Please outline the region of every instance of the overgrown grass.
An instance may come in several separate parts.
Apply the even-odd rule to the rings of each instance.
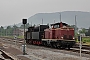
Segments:
[[[90,37],[83,37],[82,40],[82,42],[90,42]]]
[[[13,38],[16,36],[5,36],[3,37]],[[17,36],[17,38],[19,38],[23,39],[25,37],[23,36]]]
[[[3,37],[14,38],[14,36],[13,36],[5,36]]]
[[[90,37],[83,37],[82,40],[82,44],[85,45],[90,45]],[[78,39],[77,38],[76,43],[79,43]]]
[[[83,44],[88,45],[90,45],[90,37],[83,37],[82,40]]]
[[[20,38],[23,39],[25,37],[23,36],[19,36],[16,38]]]

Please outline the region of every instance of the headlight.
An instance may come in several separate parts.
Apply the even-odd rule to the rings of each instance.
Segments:
[[[62,39],[64,38],[62,37],[61,37]]]
[[[73,39],[75,39],[74,36]]]

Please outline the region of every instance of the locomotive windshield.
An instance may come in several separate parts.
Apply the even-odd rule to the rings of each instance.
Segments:
[[[59,28],[61,26],[59,25],[54,25],[54,28]]]

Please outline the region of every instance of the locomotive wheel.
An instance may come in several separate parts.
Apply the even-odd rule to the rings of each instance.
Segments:
[[[69,51],[70,49],[70,45],[67,45],[68,49]]]
[[[57,43],[54,43],[54,47],[57,48]]]
[[[50,43],[52,48],[58,48],[58,47],[56,42],[52,42]]]
[[[55,48],[54,43],[52,41],[50,44],[50,47]]]
[[[45,41],[43,41],[42,44],[43,46],[47,46],[47,42]]]
[[[26,43],[29,44],[29,40],[26,40]]]

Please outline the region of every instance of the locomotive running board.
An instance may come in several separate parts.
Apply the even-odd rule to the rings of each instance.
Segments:
[[[42,39],[42,41],[49,41],[47,40],[56,41],[60,40],[67,41],[76,41],[74,40],[70,40],[58,39]]]

